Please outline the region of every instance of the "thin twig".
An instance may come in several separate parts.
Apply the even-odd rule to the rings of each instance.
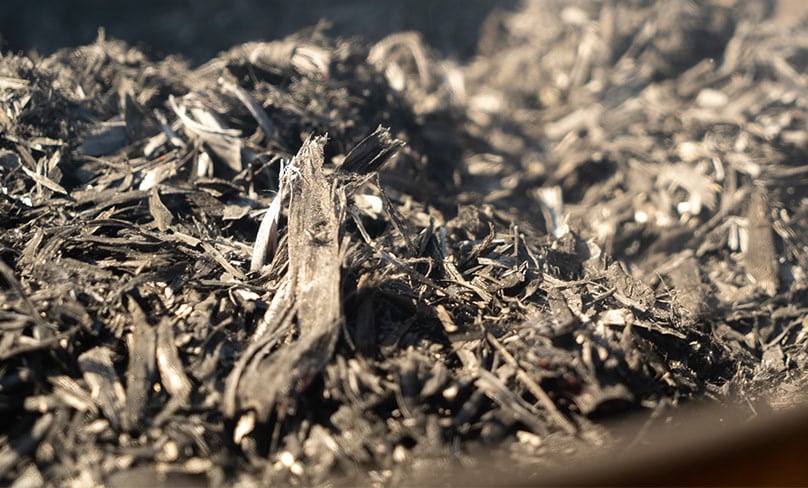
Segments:
[[[513,367],[516,372],[517,377],[526,387],[535,398],[544,406],[552,420],[568,434],[577,434],[577,427],[565,417],[558,409],[552,400],[539,384],[532,380],[528,374],[521,367],[516,360],[498,340],[490,333],[486,333],[487,340],[500,352],[507,363]]]

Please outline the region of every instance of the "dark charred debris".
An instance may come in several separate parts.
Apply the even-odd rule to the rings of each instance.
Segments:
[[[149,60],[135,49],[101,35],[94,44],[40,58],[3,53],[0,70],[0,478],[7,482],[79,486],[114,481],[119,474],[147,468],[166,475],[198,475],[211,483],[284,481],[308,485],[346,480],[395,484],[410,473],[495,458],[510,470],[533,472],[565,458],[554,446],[615,443],[603,420],[628,411],[663,411],[694,397],[778,407],[795,401],[806,382],[808,213],[808,31],[803,23],[784,28],[754,1],[732,8],[709,2],[557,2],[546,0],[491,17],[480,35],[480,57],[464,66],[436,58],[415,33],[394,34],[372,46],[331,38],[319,27],[279,41],[239,45],[195,69],[178,59]]]

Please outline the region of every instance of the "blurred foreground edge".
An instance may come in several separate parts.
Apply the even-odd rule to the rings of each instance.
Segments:
[[[804,405],[783,411],[763,414],[748,420],[749,410],[701,405],[691,405],[672,413],[676,427],[669,425],[658,425],[651,429],[642,441],[621,450],[603,451],[593,456],[591,462],[568,467],[532,480],[514,480],[513,486],[545,485],[550,486],[808,486],[808,406]],[[638,435],[639,426],[635,420],[627,421],[622,428],[628,440]]]
[[[651,429],[642,441],[623,448],[597,451],[588,461],[576,456],[577,460],[567,467],[532,473],[511,469],[501,464],[493,465],[484,458],[472,469],[456,466],[432,478],[422,472],[404,481],[403,486],[503,486],[507,487],[530,486],[808,486],[808,405],[744,420],[749,410],[692,405],[672,412],[679,427],[659,425]],[[144,486],[208,486],[205,476],[180,473],[159,473],[155,467],[147,465],[113,475],[108,481],[109,487]],[[621,428],[628,440],[636,436],[639,426],[636,418],[629,417]],[[336,484],[343,485],[344,479]]]

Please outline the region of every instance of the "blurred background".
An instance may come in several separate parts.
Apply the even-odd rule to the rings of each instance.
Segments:
[[[269,40],[285,36],[327,18],[333,25],[333,33],[340,36],[361,36],[370,40],[377,40],[391,33],[406,30],[419,30],[428,43],[442,54],[463,60],[474,53],[480,28],[493,10],[517,8],[517,0],[483,0],[362,0],[339,2],[328,0],[177,0],[140,0],[136,2],[118,2],[102,0],[3,0],[0,10],[0,37],[4,51],[26,51],[34,49],[43,54],[50,54],[56,49],[91,43],[95,39],[99,25],[105,27],[108,36],[125,40],[152,55],[181,54],[199,64],[233,45],[247,41]]]
[[[513,11],[532,0],[357,0],[337,2],[330,0],[142,0],[135,2],[119,2],[104,0],[3,0],[0,10],[0,49],[13,52],[34,50],[46,55],[60,48],[77,46],[94,42],[99,27],[104,27],[110,37],[122,39],[156,57],[179,53],[198,65],[235,44],[248,41],[277,39],[326,19],[332,24],[332,34],[339,36],[360,36],[372,41],[401,30],[417,30],[439,54],[461,60],[467,59],[475,54],[480,31],[491,14],[500,11]],[[808,10],[808,0],[694,0],[694,3],[710,1],[727,5],[758,2],[768,4],[779,18],[788,23],[805,20]]]

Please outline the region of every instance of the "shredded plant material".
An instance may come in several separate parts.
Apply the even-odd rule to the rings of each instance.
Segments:
[[[770,409],[796,403],[808,381],[808,24],[782,25],[759,3],[531,0],[516,10],[492,13],[480,35],[478,57],[462,64],[437,57],[416,33],[395,33],[374,44],[331,37],[323,25],[279,40],[238,45],[196,68],[175,57],[156,60],[102,33],[94,44],[41,57],[4,53],[0,59],[0,426],[0,478],[5,483],[81,486],[135,482],[124,476],[146,469],[174,482],[219,485],[399,483],[471,464],[482,455],[508,472],[535,473],[563,461],[570,445],[604,449],[618,440],[603,421],[628,412],[659,412],[691,399],[765,401]]]

